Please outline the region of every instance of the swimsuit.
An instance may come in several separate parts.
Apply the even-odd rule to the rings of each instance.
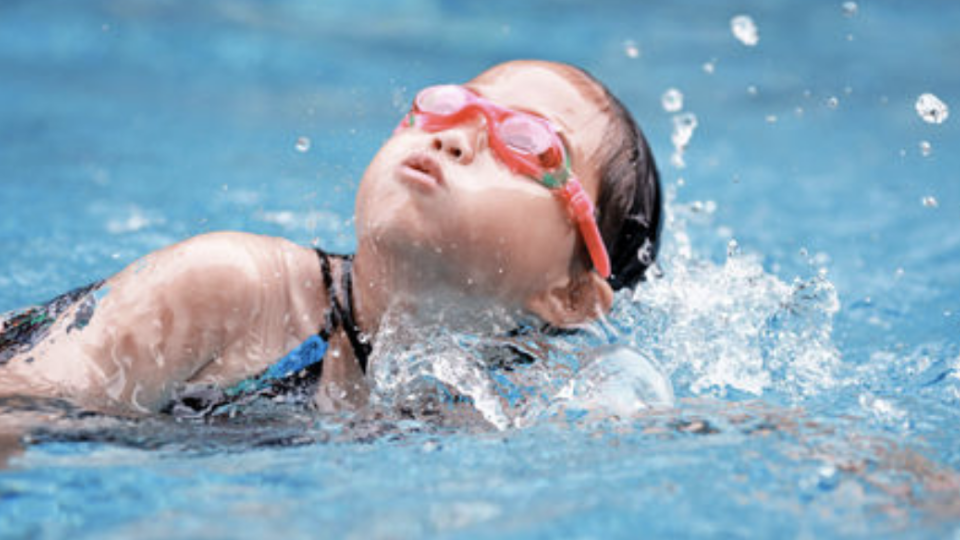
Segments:
[[[66,332],[83,329],[92,317],[97,298],[96,291],[102,286],[103,280],[77,288],[59,296],[43,304],[14,313],[6,318],[0,316],[0,367],[16,355],[27,352],[48,335],[51,327],[60,315],[79,301],[83,302],[70,325],[66,328]],[[33,358],[27,358],[26,362],[31,362]]]
[[[330,339],[338,329],[343,329],[349,341],[362,372],[366,373],[372,346],[361,334],[353,316],[352,269],[352,255],[330,254],[320,249],[315,249],[320,261],[323,283],[330,299],[330,308],[327,313],[324,326],[316,333],[258,375],[246,379],[226,389],[211,385],[189,388],[179,394],[160,411],[182,417],[205,417],[233,414],[237,407],[260,398],[267,398],[297,403],[309,403],[321,378],[323,370],[323,361]],[[338,287],[332,275],[331,258],[341,261],[341,279]]]

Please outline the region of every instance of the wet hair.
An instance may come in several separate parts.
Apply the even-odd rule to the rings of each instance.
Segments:
[[[609,105],[610,127],[604,137],[602,155],[600,161],[600,193],[596,203],[599,229],[610,256],[612,273],[608,280],[613,289],[631,288],[644,279],[647,270],[654,262],[658,251],[662,224],[662,199],[659,173],[647,140],[629,111],[607,87],[584,69],[576,68],[602,89]]]

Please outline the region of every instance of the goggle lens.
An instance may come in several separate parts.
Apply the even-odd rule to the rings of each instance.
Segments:
[[[434,114],[446,116],[459,112],[466,106],[468,97],[466,93],[460,88],[456,86],[436,86],[424,90],[419,93],[416,98],[416,106],[419,111]]]
[[[501,124],[498,133],[505,144],[514,150],[531,155],[538,155],[547,151],[554,143],[552,135],[545,126],[527,118],[516,116],[507,119]]]

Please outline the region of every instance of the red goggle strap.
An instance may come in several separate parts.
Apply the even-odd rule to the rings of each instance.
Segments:
[[[594,205],[580,183],[576,178],[571,178],[557,191],[565,201],[568,209],[577,225],[586,245],[596,271],[605,279],[609,277],[611,273],[609,256],[594,217]]]

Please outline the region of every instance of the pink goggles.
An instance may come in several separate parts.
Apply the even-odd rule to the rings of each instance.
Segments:
[[[532,177],[553,190],[563,202],[583,238],[595,269],[605,279],[611,274],[609,257],[594,217],[594,205],[573,172],[562,140],[550,122],[538,116],[500,106],[459,85],[442,85],[425,88],[417,94],[412,109],[397,128],[416,127],[432,133],[450,129],[479,114],[484,115],[488,132],[488,144],[498,159],[515,173]]]

